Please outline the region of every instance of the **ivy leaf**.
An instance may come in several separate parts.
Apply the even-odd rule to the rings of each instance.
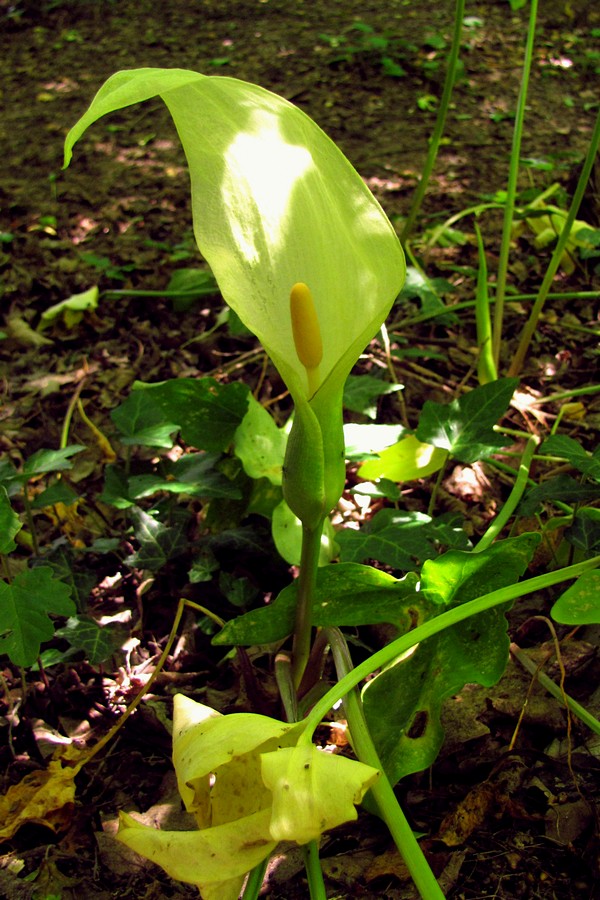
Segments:
[[[600,552],[600,510],[592,507],[585,507],[577,512],[570,528],[565,531],[565,538],[575,547],[582,550],[591,555]]]
[[[138,550],[127,558],[126,563],[132,566],[149,569],[155,571],[161,568],[168,560],[182,552],[186,544],[184,529],[186,522],[182,520],[173,526],[167,526],[141,509],[137,508],[130,513],[134,521],[134,534],[140,546]]]
[[[40,643],[51,639],[54,634],[54,625],[49,616],[54,615],[68,616],[75,612],[75,606],[70,597],[70,587],[54,577],[52,568],[41,566],[18,573],[10,584],[0,580],[0,654],[7,653],[14,665],[29,667],[34,663],[40,652]]]
[[[222,452],[232,441],[236,430],[246,413],[249,393],[248,387],[241,383],[221,384],[210,378],[197,379],[181,378],[155,384],[135,383],[129,397],[111,413],[111,417],[120,432],[123,443],[170,448],[173,444],[172,434],[180,430],[182,439],[196,448],[213,452]]]
[[[380,397],[401,390],[403,386],[399,384],[390,384],[372,376],[366,375],[354,376],[349,374],[344,388],[343,399],[343,404],[346,409],[362,414],[373,420],[377,417],[377,405],[376,400]]]
[[[468,539],[462,528],[449,528],[447,521],[439,522],[427,515],[416,511],[399,511],[392,509],[383,509],[359,530],[345,529],[339,532],[336,538],[340,548],[340,559],[344,562],[362,563],[369,559],[373,559],[400,571],[412,571],[417,569],[424,560],[436,557],[439,552],[439,543],[464,549],[468,548]]]
[[[363,691],[364,708],[369,728],[385,770],[393,784],[405,775],[428,768],[437,756],[443,740],[440,712],[444,700],[460,691],[466,683],[474,682],[487,686],[495,684],[503,674],[508,657],[509,642],[504,608],[493,609],[464,621],[419,644],[412,654],[385,669],[367,684]],[[490,591],[515,582],[525,571],[539,540],[538,534],[525,534],[515,538],[500,542],[480,553],[452,551],[424,563],[421,575],[422,602],[434,604],[434,611],[429,607],[429,616],[474,599]]]
[[[419,441],[447,450],[451,456],[465,463],[471,463],[493,453],[506,444],[506,439],[494,432],[493,427],[507,410],[513,393],[518,383],[518,378],[505,378],[478,387],[447,405],[426,400],[421,414],[416,434]]]
[[[74,650],[84,652],[86,660],[93,665],[99,665],[108,659],[114,652],[118,643],[115,639],[114,628],[101,627],[89,616],[74,616],[69,618],[64,627],[56,630],[55,635],[67,640]]]
[[[56,450],[50,449],[41,449],[37,451],[30,457],[24,463],[20,479],[24,481],[36,475],[67,470],[72,468],[72,463],[69,458],[85,449],[84,445],[71,445],[64,448]]]
[[[320,627],[337,626],[353,626],[382,623],[395,624],[403,633],[424,619],[423,599],[417,591],[418,578],[411,572],[401,581],[377,569],[352,563],[341,563],[319,569],[313,607],[313,624]],[[227,623],[220,633],[213,638],[213,643],[219,645],[249,646],[277,642],[292,633],[297,601],[297,582],[293,582],[281,592],[272,604],[249,612]]]
[[[519,505],[518,510],[519,515],[524,516],[532,515],[542,503],[547,502],[561,501],[570,504],[592,502],[600,498],[600,488],[593,484],[582,484],[571,476],[565,474],[561,474],[544,482],[528,491]]]
[[[593,454],[589,454],[576,440],[565,435],[553,435],[545,440],[541,448],[542,453],[563,458],[569,461],[574,468],[596,481],[600,481],[600,444],[595,450]]]

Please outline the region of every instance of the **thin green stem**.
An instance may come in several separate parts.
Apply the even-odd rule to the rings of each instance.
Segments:
[[[527,96],[533,53],[537,16],[538,0],[531,0],[529,21],[524,61],[514,126],[502,236],[498,267],[492,348],[493,358],[498,369],[503,326],[504,303],[508,265],[520,159],[520,153]]]
[[[583,396],[600,392],[600,384],[596,384],[580,388],[577,388],[566,391],[556,393],[543,397],[531,400],[533,405],[543,405],[549,403],[571,398],[577,396]]]
[[[495,381],[497,377],[497,371],[492,346],[492,330],[487,275],[487,263],[484,244],[479,225],[475,221],[474,226],[478,249],[478,271],[475,308],[477,339],[479,355],[477,369],[479,383],[483,385]]]
[[[394,321],[388,327],[388,332],[394,332],[435,318],[475,307],[476,300],[468,300],[438,309],[426,312],[407,318]],[[552,292],[547,295],[547,299],[560,301],[573,299],[594,300],[600,298],[600,291],[580,291],[578,292]],[[506,298],[508,303],[535,300],[536,294],[511,294]],[[496,298],[492,296],[488,299],[491,304],[496,303]],[[598,333],[598,329],[586,329],[586,334],[589,330],[594,334]]]
[[[259,895],[267,868],[269,857],[268,857],[252,869],[249,873],[242,895],[243,900],[258,900]]]
[[[480,552],[487,549],[493,542],[503,529],[519,503],[528,483],[530,469],[535,451],[541,441],[537,436],[531,435],[528,440],[519,465],[517,477],[510,494],[504,505],[472,552]]]
[[[356,687],[345,695],[344,708],[349,725],[352,745],[360,761],[380,770],[381,775],[371,788],[371,792],[376,802],[381,816],[385,822],[396,845],[421,895],[424,900],[443,900],[444,896],[398,801],[381,763],[369,731],[361,701]],[[338,677],[342,679],[352,671],[352,662],[345,639],[338,628],[327,629]]]
[[[516,376],[520,373],[540,315],[563,255],[591,173],[600,145],[600,107],[597,115],[592,137],[575,192],[556,245],[535,302],[531,310],[529,318],[522,332],[518,347],[509,369],[509,376]]]
[[[560,686],[553,681],[544,673],[539,671],[539,667],[523,650],[513,643],[510,647],[510,652],[530,674],[534,675],[543,687],[553,696],[561,702],[566,704],[571,711],[575,715],[593,732],[600,735],[600,721],[576,701],[561,690]]]
[[[400,238],[403,243],[410,237],[426,191],[435,163],[445,125],[446,118],[456,77],[465,5],[465,0],[456,0],[453,37],[449,55],[443,92],[433,133],[430,141],[427,155],[419,183],[416,189],[408,215],[401,232]]]
[[[584,572],[600,566],[600,554],[582,562],[566,567],[555,572],[547,573],[494,591],[442,613],[392,642],[371,656],[343,678],[317,702],[306,718],[307,730],[305,734],[309,735],[315,730],[331,708],[352,689],[376,670],[390,663],[419,643],[434,635],[475,615],[539,590],[545,589],[561,582],[578,577]]]
[[[293,642],[292,669],[294,688],[299,688],[310,654],[312,623],[312,605],[317,576],[319,558],[324,519],[313,529],[303,527],[300,569],[298,580],[298,591]]]
[[[317,842],[313,840],[302,847],[305,867],[307,875],[311,900],[327,900],[327,898],[319,856],[319,848]]]

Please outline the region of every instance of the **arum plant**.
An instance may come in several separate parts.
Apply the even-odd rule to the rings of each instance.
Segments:
[[[324,520],[340,497],[345,481],[342,399],[345,380],[366,345],[379,331],[405,279],[405,262],[400,243],[386,215],[344,155],[310,118],[283,98],[240,80],[175,69],[168,70],[147,68],[116,73],[106,82],[66,139],[65,166],[70,162],[73,146],[88,127],[105,114],[159,95],[170,110],[183,145],[190,171],[194,230],[198,247],[211,268],[224,298],[261,342],[287,386],[294,402],[294,418],[284,462],[283,485],[284,499],[302,524],[303,537],[293,649],[293,684],[298,688],[309,656],[311,637],[311,608]],[[228,869],[238,891],[240,875],[259,863],[281,837],[309,842],[333,823],[321,815],[324,827],[298,830],[303,805],[312,808],[323,781],[304,785],[303,800],[287,823],[273,830],[269,802],[250,813],[245,807],[236,820],[259,816],[240,846],[226,838]],[[136,843],[137,826],[126,819],[124,836],[178,877],[201,884],[205,879],[204,896],[227,896],[222,869],[206,878],[170,857],[173,844],[155,836]],[[295,783],[296,775],[281,775],[285,754],[281,747],[262,769],[260,796],[270,789],[274,808],[285,810],[281,785]],[[306,747],[289,756],[290,772],[313,771]],[[191,773],[181,789],[187,804],[186,792],[197,776]],[[206,803],[206,781],[193,805]],[[247,790],[255,794],[257,760]],[[216,817],[213,826],[221,829],[233,820]],[[251,858],[242,852],[248,844],[260,848]],[[190,854],[202,843],[196,838],[189,838]],[[335,773],[347,761],[335,757]],[[216,729],[210,733],[220,747],[220,738]],[[212,824],[204,835],[210,844]]]
[[[269,856],[279,841],[294,841],[302,845],[317,839],[324,831],[357,817],[356,806],[379,776],[378,770],[363,763],[319,751],[311,742],[303,724],[292,725],[264,716],[242,713],[225,716],[178,693],[174,699],[173,734],[173,756],[179,791],[187,811],[193,815],[198,828],[190,831],[160,831],[121,813],[118,840],[155,862],[175,878],[197,885],[204,900],[237,900],[247,872]]]

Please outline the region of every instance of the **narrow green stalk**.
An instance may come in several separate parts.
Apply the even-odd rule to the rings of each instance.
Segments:
[[[300,569],[298,580],[298,592],[293,640],[292,670],[294,687],[299,688],[310,654],[312,623],[312,605],[317,576],[319,558],[324,519],[313,529],[303,527]]]
[[[242,895],[243,900],[258,900],[259,895],[267,868],[269,856],[249,872],[249,873]]]
[[[428,152],[419,183],[416,189],[408,215],[401,232],[400,238],[403,243],[410,237],[426,191],[435,163],[445,125],[446,118],[456,77],[465,5],[465,0],[456,0],[453,37],[449,55],[443,92],[432,136],[430,140]]]
[[[537,436],[531,435],[528,440],[519,465],[517,477],[510,494],[504,505],[472,552],[480,552],[487,549],[493,542],[505,526],[521,499],[529,480],[529,474],[534,454],[540,442]]]
[[[376,670],[385,666],[424,640],[475,615],[523,596],[580,576],[584,572],[600,566],[600,554],[582,562],[511,585],[496,590],[449,610],[422,624],[407,634],[402,636],[371,656],[343,678],[315,704],[306,719],[307,729],[305,733],[308,737],[316,729],[332,707],[352,689]]]
[[[350,728],[351,742],[360,761],[381,771],[380,777],[371,788],[371,792],[377,804],[379,810],[423,900],[443,900],[444,896],[398,801],[381,763],[376,749],[371,737],[357,689],[353,688],[344,698],[344,708]],[[340,680],[352,672],[352,662],[346,642],[341,631],[336,628],[327,629],[337,673]]]
[[[529,21],[524,61],[514,126],[503,228],[498,267],[492,350],[496,368],[498,368],[503,327],[504,304],[512,228],[518,179],[521,145],[526,104],[533,53],[537,16],[538,0],[531,0]]]
[[[513,643],[510,647],[510,652],[530,674],[534,675],[543,687],[556,699],[562,703],[566,703],[571,712],[575,715],[593,732],[600,735],[600,721],[576,701],[561,690],[561,688],[544,673],[540,671],[538,666],[523,650]]]
[[[568,241],[573,223],[578,212],[600,145],[600,108],[599,108],[592,136],[584,164],[566,217],[559,237],[535,302],[531,310],[529,318],[522,332],[519,344],[510,366],[508,374],[513,377],[519,375],[539,318]]]
[[[577,388],[566,391],[556,393],[532,400],[532,405],[544,405],[548,403],[555,402],[565,399],[569,399],[573,397],[594,394],[600,392],[600,384],[596,384],[580,388]]]
[[[327,898],[319,856],[319,848],[316,841],[312,841],[302,847],[305,867],[309,886],[310,900],[327,900]]]
[[[476,221],[474,227],[476,235],[478,250],[478,271],[475,308],[477,339],[479,354],[477,369],[478,379],[481,386],[497,380],[497,371],[492,348],[492,331],[487,276],[487,263],[482,235]]]

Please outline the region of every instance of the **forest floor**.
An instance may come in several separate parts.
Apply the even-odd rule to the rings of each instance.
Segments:
[[[126,398],[135,380],[154,382],[180,377],[242,378],[268,402],[279,389],[248,340],[217,329],[210,340],[196,339],[215,325],[223,302],[214,296],[185,314],[161,294],[176,270],[201,265],[193,240],[186,164],[168,112],[157,100],[96,122],[77,146],[70,169],[61,171],[63,139],[109,74],[128,67],[176,67],[240,78],[268,87],[304,109],[339,144],[398,227],[409,208],[435,120],[452,30],[453,4],[397,0],[367,4],[358,0],[173,0],[160,4],[143,0],[0,1],[0,46],[3,166],[0,170],[1,453],[17,465],[40,448],[57,448],[77,396],[97,429],[114,441],[110,412]],[[495,688],[473,688],[446,705],[446,743],[433,770],[404,779],[398,793],[448,898],[591,898],[600,892],[599,790],[600,749],[576,723],[569,729],[565,710],[512,661]],[[178,649],[145,702],[107,749],[78,775],[76,804],[67,804],[52,821],[31,814],[0,846],[0,894],[8,898],[172,898],[197,896],[196,889],[171,881],[162,871],[124,852],[113,839],[118,811],[176,810],[170,760],[169,703],[176,688],[224,711],[245,709],[239,673],[189,616]],[[153,574],[122,564],[131,538],[122,536],[121,553],[88,553],[88,611],[119,623],[129,641],[102,666],[77,659],[28,673],[2,663],[0,768],[5,791],[29,774],[39,775],[58,744],[78,748],[101,737],[143,684],[168,635],[179,596],[188,596],[180,560]],[[456,219],[437,241],[432,232],[452,216],[498,198],[506,184],[528,9],[513,12],[507,0],[469,3],[463,34],[463,67],[412,250],[449,304],[473,299],[477,262],[472,216]],[[522,150],[521,191],[540,192],[558,183],[552,202],[566,206],[587,148],[600,96],[600,13],[588,4],[548,2],[541,9]],[[398,356],[395,373],[404,386],[402,407],[387,397],[380,409],[380,422],[404,415],[413,428],[426,398],[450,400],[463,384],[476,384],[474,316],[467,310],[456,324],[427,321],[394,331],[394,346],[420,351]],[[522,376],[525,391],[566,392],[598,382],[597,301],[583,298],[546,309]],[[388,834],[377,819],[362,812],[357,822],[327,835],[321,850],[329,897],[408,898],[416,895]],[[475,466],[467,484],[457,470],[440,489],[445,510],[459,511],[477,536],[505,496],[506,486]],[[35,514],[40,547],[85,549],[125,527],[122,513],[100,506],[107,532],[98,533],[98,516]],[[565,652],[568,691],[599,716],[597,630],[579,633]],[[94,507],[108,463],[83,421],[74,415],[68,441],[88,445],[69,476]],[[530,295],[539,286],[550,251],[538,251],[526,230],[516,241],[508,278],[515,291]],[[308,896],[299,849],[286,848],[272,869],[263,895],[273,900]],[[534,597],[516,604],[509,617],[511,638],[537,655],[550,634],[533,617],[548,610],[548,599]],[[101,292],[98,308],[75,322],[61,318],[40,330],[44,310],[96,285]],[[600,427],[600,405],[593,394],[568,432],[593,450]],[[600,290],[593,258],[556,277],[556,291]],[[243,574],[269,594],[292,577],[281,561],[265,573],[263,561],[243,561]],[[528,309],[514,302],[507,308],[502,360],[507,368]],[[496,271],[503,210],[495,208],[482,217],[490,273]],[[558,410],[550,405],[538,418],[515,411],[510,424],[546,434]],[[472,823],[461,839],[448,839],[453,816],[467,797]],[[600,196],[590,189],[578,217],[600,228]],[[418,316],[417,302],[411,299],[399,319]],[[424,488],[416,488],[412,501],[428,507]],[[127,294],[131,290],[159,292],[151,298]],[[270,678],[264,659],[257,663],[261,678]]]

